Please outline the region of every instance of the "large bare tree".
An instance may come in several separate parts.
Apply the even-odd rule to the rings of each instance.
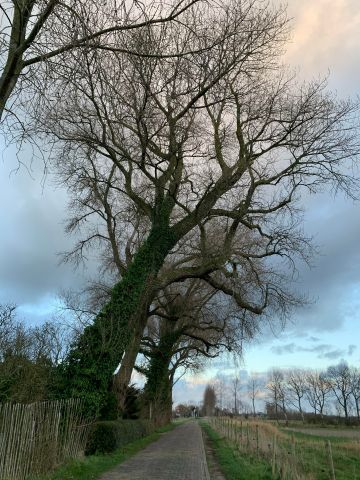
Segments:
[[[222,228],[223,276],[242,270],[245,258],[248,269],[257,275],[256,262],[261,259],[265,262],[262,271],[272,273],[271,280],[259,279],[255,290],[253,281],[236,290],[229,281],[222,289],[225,294],[232,294],[240,307],[257,315],[262,314],[281,291],[274,279],[273,256],[293,262],[296,254],[304,250],[306,241],[298,228],[296,201],[303,190],[317,191],[327,183],[354,196],[355,182],[345,172],[344,162],[355,159],[358,153],[356,116],[358,108],[349,101],[339,101],[327,91],[325,83],[316,81],[301,85],[280,65],[279,56],[287,36],[287,19],[284,11],[255,0],[228,1],[221,4],[209,3],[201,10],[195,6],[186,10],[182,22],[150,26],[146,29],[130,31],[117,50],[72,50],[68,68],[62,67],[43,106],[37,129],[42,128],[58,152],[57,165],[79,172],[90,162],[95,165],[103,188],[142,213],[147,223],[146,235],[112,292],[111,300],[98,316],[93,326],[86,329],[70,363],[82,378],[86,370],[103,378],[110,376],[124,350],[132,342],[133,332],[142,331],[144,315],[153,299],[159,273],[167,257],[175,252],[178,245],[195,234],[200,240],[215,221]],[[197,274],[215,288],[219,287],[218,277],[209,275],[221,261],[210,257],[196,266]],[[169,281],[181,280],[193,275],[188,264],[186,269],[169,274]],[[236,243],[239,254],[230,262],[230,251]]]

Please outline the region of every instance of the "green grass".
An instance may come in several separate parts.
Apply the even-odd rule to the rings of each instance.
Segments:
[[[110,454],[102,455],[94,455],[71,461],[55,470],[53,473],[43,476],[32,477],[32,480],[96,480],[100,475],[126,460],[159,438],[161,433],[172,430],[176,425],[170,424],[147,436],[126,445]]]
[[[332,447],[332,454],[336,477],[337,480],[360,480],[360,464],[359,451],[355,449],[351,448],[354,442],[350,439],[331,437],[322,437],[298,433],[293,435],[296,439],[298,455],[304,472],[308,474],[312,474],[316,480],[328,480],[330,471],[329,466],[329,457],[328,452],[325,447],[326,440],[330,440]]]
[[[226,479],[227,480],[276,480],[272,477],[271,468],[269,464],[253,455],[247,454],[243,455],[229,442],[222,437],[210,427],[207,423],[202,421],[200,423],[210,440],[217,461]]]
[[[276,452],[277,468],[281,466],[288,472],[285,478],[290,479],[293,472],[298,472],[298,478],[317,480],[329,480],[330,474],[329,454],[325,444],[327,439],[331,441],[333,461],[337,480],[360,480],[360,451],[356,440],[349,438],[340,438],[315,436],[297,432],[293,434],[295,439],[295,457],[292,456],[293,448],[291,437],[293,432],[283,431],[286,435],[280,434],[281,428],[277,440],[277,448]],[[260,459],[252,453],[238,452],[233,443],[226,440],[213,430],[207,423],[204,427],[213,443],[216,456],[227,480],[243,479],[256,480],[271,479],[271,471],[269,453],[267,449],[262,454],[268,454]],[[269,445],[272,440],[269,436]]]
[[[293,435],[296,439],[312,441],[324,443],[328,440],[330,440],[332,444],[351,443],[357,440],[350,437],[344,437],[332,435],[316,435],[309,433],[293,431],[290,431],[286,429],[280,428],[279,430],[289,436]]]

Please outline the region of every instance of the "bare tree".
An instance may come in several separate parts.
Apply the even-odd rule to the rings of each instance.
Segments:
[[[359,368],[351,368],[351,392],[355,407],[358,421],[360,420],[360,372]]]
[[[44,133],[54,140],[58,153],[57,166],[69,181],[91,163],[102,188],[118,196],[118,202],[132,205],[147,221],[146,236],[113,289],[111,300],[82,338],[78,351],[91,351],[94,356],[106,354],[107,362],[92,361],[103,377],[109,376],[125,349],[133,341],[133,332],[141,332],[146,312],[153,298],[159,272],[168,256],[173,254],[183,239],[189,239],[195,233],[200,240],[215,221],[224,229],[223,259],[216,257],[169,274],[168,282],[179,281],[197,274],[212,286],[235,298],[239,307],[258,316],[274,305],[285,305],[293,301],[283,287],[286,282],[280,265],[277,271],[270,257],[277,256],[293,266],[297,255],[307,260],[308,242],[298,230],[297,209],[292,206],[303,189],[315,191],[328,183],[354,196],[354,180],[344,174],[344,163],[358,154],[355,117],[358,108],[347,101],[341,102],[327,92],[325,82],[314,82],[299,87],[277,62],[287,35],[287,21],[283,9],[274,9],[253,0],[240,3],[231,1],[217,5],[209,4],[204,10],[190,9],[184,12],[184,23],[166,23],[161,29],[149,28],[128,34],[124,46],[132,51],[131,55],[113,48],[102,52],[71,50],[70,71],[62,67],[42,110],[45,114],[40,119]],[[228,274],[242,269],[245,264],[258,283],[235,285]],[[231,248],[244,231],[250,232],[239,246],[237,257],[229,261]],[[209,275],[221,265],[225,282],[219,282],[218,275]],[[179,56],[163,58],[168,49],[179,51]],[[264,261],[259,278],[256,266],[259,259]],[[97,339],[106,340],[100,345],[89,345]],[[74,369],[81,368],[81,363],[73,361]],[[183,56],[190,44],[192,53]]]
[[[133,332],[131,341],[124,353],[116,378],[116,389],[120,408],[130,379],[148,317],[163,312],[164,318],[177,319],[165,311],[173,302],[174,298],[181,297],[180,285],[186,283],[186,277],[199,277],[198,281],[193,283],[192,291],[203,289],[211,297],[217,293],[222,296],[218,303],[234,302],[232,320],[226,312],[222,310],[223,322],[212,325],[209,319],[206,326],[209,332],[215,328],[224,335],[223,345],[232,350],[241,348],[241,341],[252,338],[256,332],[259,321],[255,320],[252,311],[248,311],[241,299],[245,292],[255,292],[266,278],[277,283],[277,291],[280,292],[279,277],[275,275],[271,280],[273,273],[262,265],[263,261],[260,257],[247,262],[246,248],[251,248],[250,254],[252,258],[256,246],[259,257],[266,247],[258,243],[250,231],[239,228],[234,242],[229,252],[230,256],[226,261],[223,250],[223,245],[227,229],[214,222],[200,236],[194,235],[180,242],[175,251],[168,257],[158,275],[156,286],[159,293],[154,292],[156,308],[152,308],[139,324],[139,328]],[[73,216],[68,219],[67,231],[81,230],[83,234],[73,250],[63,255],[66,261],[71,260],[76,264],[85,260],[87,251],[96,248],[97,252],[101,251],[102,270],[108,278],[124,275],[133,258],[134,254],[146,235],[147,222],[140,213],[131,209],[129,205],[120,203],[112,190],[108,187],[113,179],[114,171],[110,170],[108,178],[91,163],[88,168],[84,167],[71,178],[71,192],[73,196],[70,206]],[[91,290],[90,306],[71,306],[74,302],[73,296],[66,295],[65,300],[71,310],[75,311],[81,324],[86,323],[110,299],[111,289],[109,285],[101,285],[99,280]],[[166,290],[179,281],[178,286],[170,295],[166,295]],[[232,266],[232,274],[224,267],[227,260]],[[290,304],[290,296],[287,294],[285,305]],[[238,248],[238,238],[242,240],[242,248]],[[180,356],[184,360],[186,348]],[[191,326],[191,315],[187,314]],[[103,178],[107,186],[102,186]],[[186,335],[190,332],[188,324]],[[283,308],[279,302],[280,311]],[[188,310],[191,303],[187,303]],[[206,271],[210,272],[204,277]]]
[[[231,391],[233,398],[233,411],[234,415],[238,415],[239,413],[239,396],[240,384],[240,377],[238,373],[237,372],[233,378],[232,376],[231,383]]]
[[[352,387],[351,376],[351,372],[349,366],[345,363],[339,363],[337,366],[329,366],[325,374],[326,378],[328,381],[332,391],[335,396],[337,401],[343,410],[344,415],[346,419],[349,417],[349,413],[351,402]]]
[[[12,304],[0,304],[0,359],[4,359],[4,353],[7,349],[10,343],[12,342],[17,323],[15,318],[16,306]]]
[[[307,388],[306,377],[306,371],[299,369],[294,369],[286,372],[286,378],[288,394],[288,400],[291,404],[297,408],[301,416],[303,423],[304,421],[304,415],[302,403],[303,399],[305,396]]]
[[[252,373],[248,382],[248,394],[250,398],[252,406],[252,411],[254,418],[256,415],[256,399],[259,395],[261,391],[260,388],[262,385],[262,383],[257,375],[253,372]]]
[[[228,393],[228,387],[225,376],[220,373],[218,373],[215,378],[213,382],[213,386],[215,390],[217,402],[217,407],[222,411],[225,407],[226,398]]]
[[[307,371],[306,374],[306,397],[310,405],[314,410],[315,416],[318,412],[322,418],[323,417],[325,404],[331,390],[331,385],[326,377],[323,372],[313,371]]]
[[[285,418],[287,421],[287,409],[286,405],[288,400],[287,397],[286,385],[284,373],[281,369],[272,369],[269,373],[269,380],[267,384],[267,388],[270,393],[271,402],[274,406],[276,418],[279,419],[279,412],[282,411]]]

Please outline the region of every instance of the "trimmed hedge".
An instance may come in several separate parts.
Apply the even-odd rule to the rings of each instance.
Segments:
[[[154,424],[148,420],[116,420],[114,421],[100,421],[93,424],[90,431],[85,451],[86,455],[100,454],[109,453],[127,444],[152,433],[155,429]]]

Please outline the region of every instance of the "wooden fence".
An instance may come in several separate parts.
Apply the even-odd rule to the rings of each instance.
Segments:
[[[82,456],[84,449],[89,429],[81,415],[82,405],[80,400],[75,399],[57,401],[41,402],[30,404],[14,404],[10,403],[0,404],[0,480],[24,480],[30,475],[42,474],[50,471],[59,464],[68,459]]]
[[[350,455],[360,456],[360,443],[355,440],[344,443],[337,442],[331,443],[328,439],[313,441],[308,438],[298,438],[293,434],[286,433],[280,430],[272,423],[253,420],[248,421],[235,418],[223,417],[211,417],[207,419],[212,428],[232,443],[240,452],[252,454],[264,460],[271,465],[272,477],[287,480],[312,480],[317,477],[313,467],[316,464],[322,473],[320,478],[327,478],[331,480],[336,480],[336,470],[337,462],[341,463]],[[353,477],[348,478],[360,478],[354,470]]]

